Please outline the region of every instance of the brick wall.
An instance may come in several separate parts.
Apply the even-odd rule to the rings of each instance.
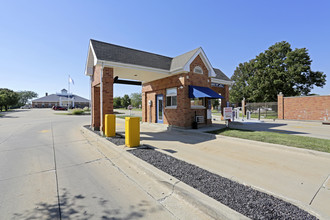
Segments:
[[[320,120],[318,121],[330,120],[330,96],[317,96],[295,97],[284,97],[280,93],[278,96],[278,118],[281,119],[304,120]]]
[[[211,88],[211,81],[208,75],[208,71],[201,58],[197,56],[190,66],[190,72],[178,74],[162,79],[143,84],[142,93],[142,118],[143,122],[149,122],[150,113],[151,108],[151,114],[152,119],[151,122],[156,123],[156,95],[163,94],[163,106],[166,106],[166,89],[176,87],[177,89],[177,107],[176,109],[164,107],[164,124],[168,124],[177,126],[182,127],[191,127],[196,112],[197,115],[204,116],[205,121],[207,117],[207,113],[206,109],[191,109],[190,103],[189,92],[189,85],[193,85],[207,87]],[[193,69],[198,65],[203,69],[203,74],[193,73]],[[148,105],[148,100],[152,100],[152,107],[150,108]],[[211,120],[207,120],[206,124],[212,124]]]
[[[103,88],[101,92],[100,84],[101,80],[100,78],[101,70],[102,66],[95,66],[94,69],[94,73],[92,77],[92,90],[91,88],[92,94],[92,126],[95,128],[99,128],[104,131],[105,114],[113,114],[113,68],[104,67],[103,69],[102,86]],[[103,111],[103,115],[101,116],[101,100],[103,106],[102,111]],[[102,91],[102,100],[99,99]],[[102,117],[102,122],[101,120]]]

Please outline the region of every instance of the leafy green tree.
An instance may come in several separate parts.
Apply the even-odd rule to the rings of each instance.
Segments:
[[[122,107],[127,108],[131,103],[131,101],[128,95],[126,94],[125,94],[121,101],[121,103]]]
[[[9,106],[13,106],[17,105],[19,98],[19,94],[9,89],[5,88],[0,88],[0,108],[2,112],[3,105],[5,107],[5,111],[7,111]]]
[[[121,101],[122,101],[121,97],[114,97],[113,102],[114,108],[120,108],[121,106]]]
[[[230,91],[230,102],[233,103],[240,103],[243,98],[247,98],[249,93],[250,93],[248,85],[249,76],[250,77],[253,70],[253,65],[248,62],[244,62],[246,63],[240,63],[238,67],[236,68],[232,77],[231,78],[235,83],[231,86]],[[254,61],[249,61],[252,62]]]
[[[231,88],[231,101],[237,103],[245,97],[247,101],[256,102],[268,102],[277,101],[277,95],[280,91],[286,96],[308,95],[314,86],[323,87],[326,81],[326,76],[323,72],[311,70],[311,61],[307,48],[297,48],[293,50],[288,42],[283,41],[275,44],[268,48],[265,52],[261,53],[253,59],[246,63],[240,64],[236,69],[231,79],[236,83]]]
[[[131,102],[133,107],[138,108],[142,105],[142,93],[132,93],[130,96]]]
[[[28,102],[30,99],[38,97],[38,94],[32,91],[20,91],[18,92],[17,92],[19,96],[19,100],[18,104],[19,106],[23,106],[28,103]]]

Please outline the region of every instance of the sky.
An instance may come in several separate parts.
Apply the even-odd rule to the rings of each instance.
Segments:
[[[171,57],[174,57],[198,47],[202,47],[213,67],[221,69],[228,77],[232,76],[235,69],[239,63],[248,61],[277,42],[286,41],[290,43],[293,48],[307,48],[312,61],[312,70],[324,72],[327,76],[327,84],[322,88],[315,87],[311,92],[322,95],[330,95],[330,0],[315,0],[311,1],[301,0],[269,0],[231,1],[213,0],[197,1],[193,0],[185,1],[172,0],[160,1],[143,0],[121,1],[116,0],[70,1],[19,0],[9,1],[0,0],[0,88],[7,88],[17,91],[29,90],[37,92],[40,97],[58,92],[63,88],[68,89],[68,80],[69,74],[74,81],[74,85],[70,85],[70,92],[86,98],[90,98],[89,77],[84,75],[88,49],[90,39],[93,39]],[[135,92],[141,92],[141,87],[124,85],[114,85],[114,96],[121,96]]]

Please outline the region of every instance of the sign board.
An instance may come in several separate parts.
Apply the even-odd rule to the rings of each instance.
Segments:
[[[214,87],[224,88],[224,85],[223,84],[215,83],[211,83],[211,86]]]
[[[129,105],[127,108],[127,109],[132,110],[133,109],[132,105]]]
[[[224,107],[224,111],[223,112],[224,114],[223,115],[225,120],[232,119],[232,107]]]

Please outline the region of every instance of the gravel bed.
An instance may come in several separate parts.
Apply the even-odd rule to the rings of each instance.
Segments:
[[[106,137],[107,140],[118,146],[121,145],[125,145],[125,139],[124,135],[118,133],[117,132],[115,137]],[[85,125],[84,127],[97,134],[100,136],[102,136],[100,132],[101,131],[93,130],[91,129],[89,125]]]
[[[252,219],[317,219],[316,217],[301,209],[294,205],[277,198],[271,195],[255,190],[248,186],[243,185],[200,168],[196,166],[177,159],[152,149],[136,149],[128,151],[129,152],[159,169],[167,173],[207,195],[236,211]]]

